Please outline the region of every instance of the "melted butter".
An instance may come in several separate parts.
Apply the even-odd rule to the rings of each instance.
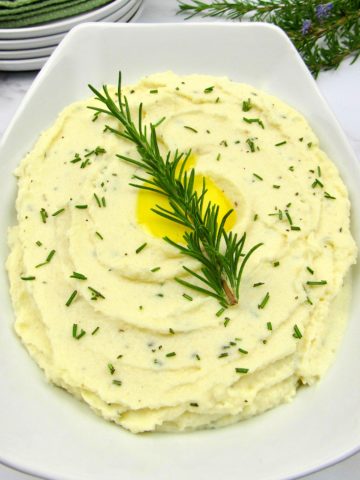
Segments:
[[[183,236],[186,230],[185,227],[160,216],[151,210],[158,205],[167,209],[171,209],[168,199],[163,195],[147,190],[142,189],[138,191],[137,207],[136,214],[138,223],[148,232],[154,236],[161,238],[167,236],[177,242],[183,243]],[[209,202],[219,205],[219,220],[230,210],[234,208],[232,203],[223,192],[210,177],[199,175],[195,175],[194,187],[197,192],[201,194],[203,183],[203,179],[205,178],[207,192],[205,196],[204,207],[204,212]],[[235,224],[236,220],[236,214],[234,210],[227,219],[225,226],[226,231],[231,230]],[[195,159],[192,155],[188,160],[186,170],[190,169],[195,164]]]

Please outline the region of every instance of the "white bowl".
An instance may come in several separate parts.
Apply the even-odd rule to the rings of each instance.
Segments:
[[[324,379],[316,386],[300,390],[294,402],[277,408],[258,417],[224,429],[186,434],[150,434],[135,436],[97,417],[84,405],[66,393],[47,384],[41,371],[29,357],[14,334],[12,327],[13,319],[6,276],[2,269],[0,280],[1,329],[0,334],[0,461],[20,470],[58,480],[107,480],[118,478],[125,480],[191,480],[243,479],[250,480],[280,480],[294,478],[331,464],[360,449],[360,301],[359,271],[355,270],[351,316],[345,337],[334,364]],[[89,96],[88,83],[98,86],[116,82],[118,70],[122,70],[125,82],[134,82],[146,74],[171,69],[180,74],[199,73],[226,75],[235,80],[252,84],[283,99],[305,115],[320,139],[323,148],[337,165],[350,192],[353,208],[353,232],[359,244],[360,234],[360,174],[358,164],[337,122],[319,92],[315,82],[285,34],[274,26],[262,24],[156,24],[110,25],[90,24],[77,27],[65,38],[35,80],[4,137],[0,149],[0,223],[3,241],[0,245],[0,257],[3,262],[8,254],[5,239],[7,226],[15,222],[14,204],[17,185],[10,174],[42,130],[52,124],[60,110],[71,102]]]

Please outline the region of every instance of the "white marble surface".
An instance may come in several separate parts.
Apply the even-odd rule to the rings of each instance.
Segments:
[[[360,161],[360,96],[359,92],[360,80],[360,60],[355,64],[350,66],[348,61],[336,71],[322,73],[318,80],[319,87],[336,116]],[[38,72],[0,72],[0,138],[1,138],[22,99]],[[184,18],[176,14],[176,0],[145,0],[144,10],[137,22],[183,22]],[[360,453],[336,465],[306,477],[309,480],[356,480],[360,478]],[[17,472],[4,466],[0,465],[0,480],[36,480],[35,477]],[[123,479],[127,480],[137,480],[135,479]]]

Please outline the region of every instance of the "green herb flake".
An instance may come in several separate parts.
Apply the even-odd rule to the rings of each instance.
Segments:
[[[248,351],[242,348],[238,348],[238,351],[243,354],[248,354]]]
[[[258,309],[264,309],[266,305],[267,304],[270,297],[270,295],[268,291],[265,296],[258,306]]]
[[[96,235],[102,240],[103,240],[103,236],[98,232],[96,230],[95,235]]]
[[[327,192],[324,192],[324,196],[326,199],[330,199],[334,200],[337,198],[331,195]]]
[[[167,357],[171,357],[176,356],[176,353],[174,352],[169,352],[171,353],[167,353],[166,356]]]
[[[293,328],[294,328],[294,330],[293,337],[299,339],[303,338],[302,337],[302,334],[298,326],[295,324]]]
[[[91,300],[97,300],[98,298],[105,299],[105,298],[101,293],[90,286],[86,287],[89,289],[92,295]]]
[[[265,129],[263,122],[258,118],[249,118],[243,117],[243,119],[246,123],[253,124],[251,123],[256,123],[263,129]]]
[[[20,276],[21,280],[28,281],[32,281],[36,279],[36,277],[34,276],[21,276],[21,278]]]
[[[122,385],[122,381],[118,380],[113,380],[112,383],[113,384],[117,386],[121,386]]]
[[[210,87],[205,88],[204,91],[205,94],[209,94],[209,93],[213,92],[214,88],[214,86],[210,86]]]
[[[115,369],[113,365],[110,362],[109,364],[108,362],[107,367],[111,375],[113,375],[115,373]]]
[[[73,274],[69,277],[72,278],[82,280],[87,280],[87,277],[84,275],[78,272],[73,272]]]
[[[58,210],[52,214],[53,217],[58,215],[64,212],[65,210],[65,208],[62,208]]]
[[[238,368],[235,368],[236,373],[243,374],[245,374],[249,372],[249,369],[247,368],[242,368],[236,367]]]
[[[225,317],[224,323],[224,327],[226,328],[230,321],[230,318],[229,317]]]
[[[77,294],[77,290],[74,290],[70,296],[65,304],[68,308],[69,307],[75,298]]]
[[[243,101],[242,104],[242,110],[243,112],[247,112],[251,110],[252,107],[251,100],[249,97],[248,99]]]
[[[184,126],[184,128],[189,130],[195,133],[199,133],[197,132],[199,131],[194,128],[190,126]]]
[[[48,215],[47,211],[43,208],[40,209],[40,214],[42,222],[45,223],[46,223],[48,216]]]
[[[272,323],[271,322],[267,322],[267,328],[270,332],[271,331],[273,330]]]
[[[77,163],[81,161],[81,157],[80,157],[79,153],[75,153],[75,155],[74,159],[69,162],[74,164]]]
[[[263,178],[257,174],[255,173],[253,173],[253,177],[254,175],[258,180],[263,181]]]
[[[305,283],[309,286],[320,286],[328,284],[326,280],[321,280],[319,281],[308,281]]]
[[[193,301],[193,297],[192,297],[189,295],[185,293],[184,292],[182,296],[189,301]]]
[[[93,194],[97,204],[100,209],[102,206],[99,198],[95,192],[94,194]]]
[[[36,241],[36,245],[40,247],[42,246],[42,242],[40,241]]]
[[[247,143],[249,147],[251,152],[254,153],[256,150],[256,146],[253,140],[254,139],[249,138],[246,140],[246,144]]]
[[[161,268],[162,267],[154,267],[154,268],[150,270],[150,271],[154,273],[155,272],[159,271]]]
[[[219,317],[223,314],[226,309],[223,307],[216,312],[216,316]]]
[[[221,353],[219,356],[218,354],[218,358],[223,358],[228,357],[229,354],[227,352],[223,352],[225,353]]]
[[[147,242],[144,243],[135,250],[135,253],[138,254],[147,246]]]
[[[314,274],[314,270],[312,269],[308,266],[306,268],[310,273],[311,274],[313,275]]]
[[[87,209],[88,207],[88,205],[84,204],[86,205],[75,205],[75,208],[80,209]]]
[[[173,335],[175,334],[175,331],[171,328],[169,328],[169,333]]]
[[[254,284],[253,283],[253,287],[257,287],[265,284],[263,283],[265,282],[258,282]]]
[[[278,261],[274,262],[273,265],[274,267],[278,267],[280,264],[280,262]]]
[[[199,404],[195,402],[191,402],[190,405],[190,406],[195,407],[199,407]]]
[[[325,187],[324,186],[322,182],[318,179],[314,179],[316,180],[312,183],[312,188],[316,188],[318,186],[321,188]]]
[[[149,93],[152,94],[157,94],[158,93],[158,89],[151,89]]]
[[[99,330],[100,327],[98,326],[92,331],[91,335],[95,335]]]
[[[300,231],[301,229],[301,228],[297,226],[291,225],[290,229],[293,231]]]
[[[101,198],[102,207],[103,205],[104,209],[106,206],[106,200],[104,196]]]
[[[283,141],[281,142],[280,142],[276,144],[275,143],[275,147],[283,146],[283,145],[287,144],[287,141]]]

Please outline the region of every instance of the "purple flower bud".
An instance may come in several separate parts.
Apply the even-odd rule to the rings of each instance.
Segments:
[[[311,20],[307,19],[303,22],[301,33],[302,31],[302,35],[306,35],[310,30],[312,24]]]
[[[329,2],[331,3],[324,4],[320,4],[316,6],[316,17],[317,17],[319,21],[321,21],[327,17],[333,7],[333,3]]]

